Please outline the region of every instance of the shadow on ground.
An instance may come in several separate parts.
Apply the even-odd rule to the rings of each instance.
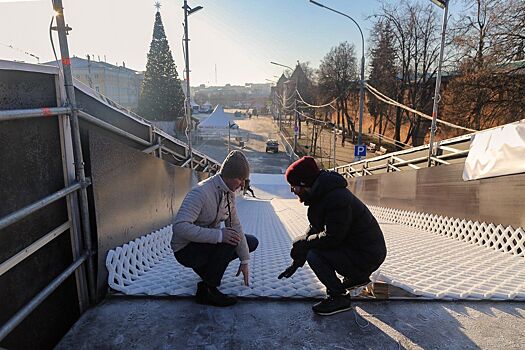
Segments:
[[[119,349],[270,349],[274,348],[295,349],[415,349],[419,348],[464,349],[493,348],[519,349],[525,340],[524,330],[522,326],[523,310],[521,303],[469,303],[405,302],[356,302],[354,310],[328,317],[317,316],[310,311],[311,301],[277,301],[273,300],[243,301],[232,307],[222,309],[195,304],[191,299],[118,299],[108,299],[102,304],[86,313],[64,338],[56,349],[90,349],[94,348]],[[484,308],[495,309],[493,316],[481,312],[475,319],[468,315]],[[471,310],[465,314],[452,313],[456,308]]]

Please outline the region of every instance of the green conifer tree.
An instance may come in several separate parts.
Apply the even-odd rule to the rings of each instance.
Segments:
[[[155,17],[154,30],[149,52],[139,103],[138,111],[141,116],[151,120],[159,120],[174,121],[184,116],[184,103],[185,97],[182,89],[181,82],[176,71],[176,67],[165,33],[160,12],[158,10]]]

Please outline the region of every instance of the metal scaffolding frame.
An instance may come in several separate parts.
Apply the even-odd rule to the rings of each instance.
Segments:
[[[80,311],[81,313],[96,301],[94,257],[95,250],[92,246],[87,194],[86,188],[91,185],[91,180],[85,176],[81,144],[79,119],[146,147],[141,151],[153,155],[162,159],[163,155],[172,155],[165,160],[179,166],[184,167],[192,163],[192,170],[215,173],[220,170],[220,163],[195,150],[189,155],[188,145],[161,131],[145,120],[140,121],[147,129],[148,139],[144,139],[127,130],[120,128],[77,108],[68,49],[66,28],[61,0],[53,0],[53,6],[56,13],[57,28],[59,39],[63,74],[56,77],[58,94],[67,107],[47,107],[32,109],[10,110],[0,111],[0,122],[43,117],[58,117],[61,137],[63,163],[66,186],[60,190],[27,206],[0,218],[0,230],[17,222],[37,211],[62,198],[67,198],[68,220],[19,252],[0,265],[0,276],[8,271],[66,231],[71,230],[73,262],[4,324],[0,329],[0,342],[71,275],[76,274]],[[124,113],[131,119],[137,119],[128,113]],[[75,168],[73,173],[72,164]],[[86,271],[82,270],[85,265]]]

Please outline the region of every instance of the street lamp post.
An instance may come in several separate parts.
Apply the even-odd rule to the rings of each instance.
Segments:
[[[294,139],[293,152],[296,153],[297,151],[298,138],[299,128],[298,122],[297,103],[297,99],[294,99]],[[294,69],[289,66],[271,61],[270,63],[276,65],[284,67],[289,69],[293,71],[293,70]],[[289,79],[285,84],[291,81]],[[295,88],[297,89],[297,80]],[[286,100],[284,100],[284,104],[286,104]]]
[[[232,124],[231,126],[231,121],[228,121],[228,144],[227,148],[228,154],[230,153],[231,143],[231,130]]]
[[[183,8],[184,12],[184,30],[185,52],[185,59],[186,81],[186,133],[188,141],[188,148],[190,160],[189,164],[191,169],[193,167],[193,157],[191,137],[191,113],[190,80],[189,57],[189,48],[188,25],[188,16],[202,9],[204,7],[199,6],[192,8],[187,4],[187,0],[184,0],[184,4]]]
[[[331,8],[312,0],[310,2],[318,6],[326,9],[341,15],[349,19],[354,22],[358,28],[361,36],[362,42],[362,47],[361,70],[360,90],[359,109],[359,126],[358,141],[358,145],[362,145],[362,128],[364,105],[364,92],[365,82],[364,77],[365,59],[364,37],[360,26],[352,17],[346,14]],[[360,160],[360,157],[357,157],[356,160]]]
[[[430,167],[432,163],[432,157],[435,155],[434,150],[434,141],[436,130],[437,129],[436,124],[438,113],[438,105],[440,97],[441,72],[444,50],[446,27],[447,23],[448,11],[448,0],[430,0],[435,4],[440,7],[444,9],[441,38],[441,44],[438,65],[434,96],[433,105],[432,120],[430,134],[428,160],[427,166]]]

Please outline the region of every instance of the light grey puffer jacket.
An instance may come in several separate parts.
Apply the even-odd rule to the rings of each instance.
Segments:
[[[186,195],[176,216],[172,227],[173,233],[171,244],[174,251],[179,251],[191,242],[210,243],[215,244],[219,243],[222,238],[222,233],[220,227],[221,222],[225,222],[225,225],[234,229],[242,235],[242,239],[236,248],[236,252],[242,263],[247,263],[249,259],[249,251],[246,239],[236,211],[235,194],[226,185],[218,173],[217,174],[201,182]],[[229,197],[231,217],[229,216],[227,202],[227,197]]]

